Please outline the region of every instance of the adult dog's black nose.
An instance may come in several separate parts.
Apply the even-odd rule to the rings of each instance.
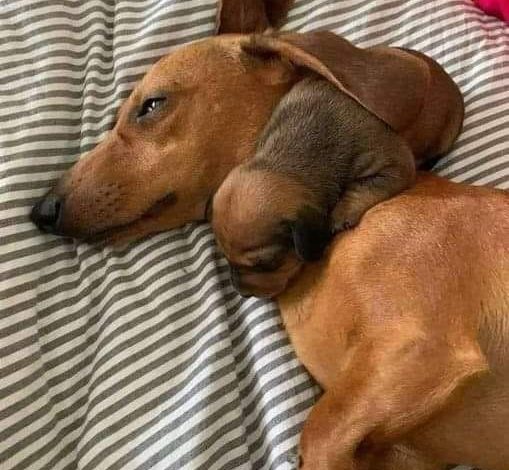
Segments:
[[[59,230],[59,226],[63,205],[63,200],[54,194],[48,194],[36,203],[32,209],[30,216],[31,219],[37,227],[46,232],[58,234]]]

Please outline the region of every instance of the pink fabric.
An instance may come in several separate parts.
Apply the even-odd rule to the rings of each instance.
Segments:
[[[497,17],[504,20],[509,23],[509,0],[475,0],[479,7],[489,14]]]

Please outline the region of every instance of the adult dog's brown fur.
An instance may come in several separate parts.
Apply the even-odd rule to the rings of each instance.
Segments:
[[[407,141],[420,164],[445,153],[452,145],[460,129],[463,113],[462,97],[452,81],[435,62],[417,53],[386,47],[360,49],[333,33],[317,32],[276,36],[221,35],[185,46],[163,58],[151,68],[121,109],[115,127],[101,143],[65,174],[55,188],[35,206],[31,216],[39,227],[50,232],[84,238],[99,237],[109,241],[128,241],[204,218],[205,204],[230,170],[253,155],[257,136],[282,96],[310,70],[329,80],[387,123]],[[220,11],[221,31],[261,30],[265,25],[276,26],[290,3],[281,0],[247,1],[227,0]],[[244,20],[252,16],[262,18],[248,24]]]
[[[232,266],[232,278],[242,293],[260,296],[272,296],[281,292],[291,277],[296,274],[302,261],[313,261],[319,258],[335,232],[354,227],[369,208],[409,187],[415,180],[415,166],[413,154],[404,140],[386,124],[346,95],[338,92],[334,85],[320,78],[310,77],[296,84],[277,106],[259,139],[255,157],[231,171],[214,196],[211,213],[212,224],[218,243]]]
[[[257,32],[261,33],[269,29],[278,28],[285,17],[294,0],[223,0],[219,2],[217,17],[217,31],[219,34],[238,33],[250,33]]]
[[[448,464],[470,464],[486,470],[508,470],[509,463],[509,193],[492,189],[459,185],[431,175],[421,175],[415,187],[369,210],[357,228],[337,238],[324,261],[307,266],[290,287],[278,300],[285,325],[299,357],[325,391],[307,419],[301,439],[301,453],[304,470],[445,470]]]

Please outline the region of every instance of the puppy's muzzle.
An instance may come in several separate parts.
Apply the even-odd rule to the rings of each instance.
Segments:
[[[232,284],[234,288],[240,296],[245,298],[250,297],[254,295],[249,289],[247,289],[242,280],[242,276],[239,271],[235,268],[230,266],[230,276]]]
[[[267,283],[268,285],[262,283],[261,285],[246,280],[244,277],[253,277],[248,274],[243,276],[236,268],[230,266],[230,273],[231,281],[233,286],[240,296],[248,298],[246,297],[272,298],[283,291],[286,286],[286,282],[282,283],[276,281]]]
[[[55,194],[49,193],[41,199],[34,205],[30,214],[30,218],[35,225],[42,231],[54,234],[61,234],[60,228],[61,224],[64,203],[64,199]]]

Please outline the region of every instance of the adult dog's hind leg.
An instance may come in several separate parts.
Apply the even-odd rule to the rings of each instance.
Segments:
[[[333,385],[326,387],[326,391],[312,410],[304,426],[300,444],[302,468],[306,470],[379,470],[374,459],[382,450],[396,443],[406,434],[442,408],[457,389],[475,374],[485,370],[486,366],[483,356],[475,343],[443,340],[430,341],[424,336],[394,338],[395,334],[387,331],[388,339],[383,338],[377,345],[367,341],[358,348]]]
[[[446,464],[434,462],[419,453],[399,445],[394,445],[387,450],[373,457],[372,466],[372,470],[450,470],[449,466]]]

